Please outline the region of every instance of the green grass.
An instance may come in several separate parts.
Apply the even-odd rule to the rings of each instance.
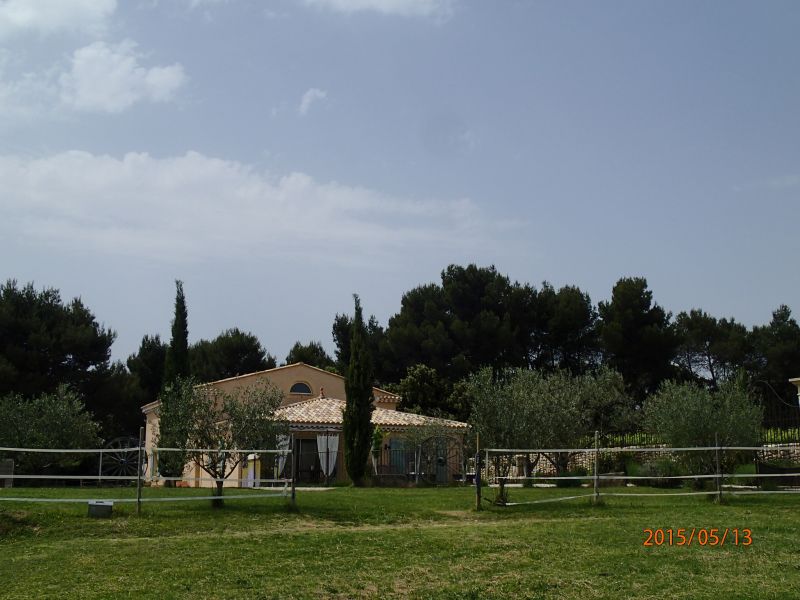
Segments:
[[[85,505],[0,503],[0,598],[316,598],[320,597],[517,598],[797,598],[800,594],[800,498],[792,496],[738,497],[719,505],[700,497],[666,498],[610,498],[598,507],[584,500],[473,511],[474,491],[468,488],[424,489],[339,489],[298,494],[298,512],[290,512],[283,498],[230,500],[222,510],[212,510],[207,502],[146,504],[138,517],[134,505],[116,505],[112,519],[88,520]],[[754,542],[751,547],[643,547],[643,528],[751,528]],[[0,491],[0,495],[116,497],[132,490],[17,489]],[[512,502],[566,495],[587,490],[511,489]],[[198,494],[195,490],[147,490],[144,494]]]

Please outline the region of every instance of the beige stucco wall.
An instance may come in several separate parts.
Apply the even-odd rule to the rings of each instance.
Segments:
[[[146,421],[145,430],[145,450],[148,458],[147,469],[145,473],[145,477],[150,478],[154,473],[154,460],[152,450],[159,431],[159,423],[157,410],[151,410],[145,414]]]
[[[215,382],[210,384],[226,392],[265,381],[269,381],[284,393],[285,399],[282,405],[286,405],[319,396],[322,388],[324,388],[325,396],[344,399],[345,395],[344,382],[343,378],[331,373],[314,368],[304,364],[299,364]],[[296,383],[306,383],[311,389],[311,394],[291,394],[290,389]]]
[[[285,398],[283,406],[320,396],[323,389],[325,397],[341,399],[346,399],[345,386],[345,379],[341,376],[301,363],[248,375],[241,376],[210,383],[216,387],[228,392],[241,387],[251,385],[266,380],[277,386],[283,391]],[[294,394],[290,392],[291,388],[296,383],[306,383],[311,389],[311,394]],[[388,409],[396,409],[396,402],[378,400],[374,405]],[[373,392],[376,398],[389,393],[378,388],[373,388]]]

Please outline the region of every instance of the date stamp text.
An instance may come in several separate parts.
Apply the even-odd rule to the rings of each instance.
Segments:
[[[747,547],[753,545],[753,537],[751,529],[743,528],[662,528],[652,529],[646,528],[642,530],[644,534],[643,546],[647,547],[660,546],[683,546],[722,547],[728,545]]]

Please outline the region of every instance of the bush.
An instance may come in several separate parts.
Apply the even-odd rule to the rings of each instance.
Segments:
[[[751,462],[747,464],[740,464],[735,468],[734,473],[738,475],[743,475],[756,474],[756,468],[754,463]],[[735,478],[732,483],[735,485],[754,486],[759,486],[759,478],[755,477],[751,478]]]
[[[666,444],[673,447],[713,447],[717,442],[722,446],[752,446],[758,443],[763,410],[751,397],[744,377],[741,373],[737,378],[723,383],[717,391],[713,392],[692,383],[665,382],[658,391],[645,402],[644,409],[646,427],[652,432],[663,437]],[[715,456],[713,452],[683,452],[676,459],[691,474],[713,474],[715,470]],[[721,458],[723,470],[728,472],[745,458],[741,453],[724,453]]]
[[[673,477],[686,474],[686,471],[679,466],[672,458],[661,458],[638,465],[634,463],[629,465],[629,473],[631,476],[644,477],[651,477],[651,479],[632,480],[638,485],[662,488],[675,488],[680,487],[684,484],[686,480],[678,479],[664,479],[667,477]]]
[[[67,386],[61,385],[52,394],[43,394],[31,400],[16,394],[10,394],[0,398],[0,445],[11,447],[42,448],[97,448],[101,443],[99,436],[99,425],[93,421],[80,396]],[[15,459],[18,471],[34,475],[43,470],[55,468],[63,469],[74,467],[86,458],[86,454],[9,453],[8,458]]]
[[[626,458],[625,454],[617,452],[602,452],[601,450],[598,462],[599,473],[611,473],[626,472]]]
[[[782,475],[777,477],[759,477],[759,485],[766,490],[774,490],[781,486],[796,486],[800,485],[800,477],[792,474],[800,472],[800,465],[793,461],[785,459],[775,459],[762,462],[759,461],[755,468],[760,473],[765,474]]]
[[[558,477],[563,477],[567,476],[574,477],[584,477],[588,475],[587,469],[581,467],[577,467],[570,470],[557,472]],[[580,487],[582,481],[579,479],[557,479],[555,482],[557,488],[565,488]]]

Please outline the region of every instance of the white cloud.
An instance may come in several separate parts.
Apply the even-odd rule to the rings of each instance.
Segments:
[[[270,9],[264,9],[262,12],[264,18],[269,20],[280,19],[288,17],[288,13],[275,11]]]
[[[9,76],[9,58],[8,53],[0,50],[0,122],[21,124],[33,118],[51,111],[58,102],[58,88],[54,81],[57,72],[52,69],[46,72],[38,73],[25,72],[15,76]]]
[[[9,52],[0,50],[0,126],[15,125],[41,117],[56,117],[68,110],[91,111],[118,113],[139,102],[166,102],[173,99],[177,91],[188,79],[181,64],[147,67],[140,65],[141,54],[136,51],[136,44],[128,39],[118,44],[97,42],[75,51],[68,64],[57,63],[42,71],[22,71],[19,64],[12,65]]]
[[[477,143],[477,137],[474,131],[470,129],[466,129],[458,134],[457,139],[458,144],[465,150],[470,151],[475,150]]]
[[[51,34],[62,31],[73,32],[83,32],[95,34],[103,31],[109,18],[116,8],[116,0],[2,0],[0,4],[0,39],[23,33]]]
[[[306,4],[344,13],[350,13],[370,11],[388,15],[395,15],[409,17],[430,17],[438,19],[446,19],[452,15],[455,0],[305,0]]]
[[[316,88],[311,88],[302,95],[300,103],[298,107],[298,112],[301,116],[305,116],[309,111],[313,103],[327,99],[327,91]]]
[[[238,162],[216,159],[194,152],[178,157],[157,159],[147,154],[131,153],[119,158],[74,151],[37,159],[0,156],[0,179],[3,183],[3,201],[0,205],[0,237],[36,244],[52,244],[61,249],[176,260],[202,260],[214,257],[297,256],[319,260],[357,262],[381,257],[407,260],[409,253],[463,252],[490,243],[485,234],[492,226],[470,200],[439,201],[402,199],[361,187],[318,182],[302,172],[275,178]]]
[[[212,6],[215,5],[226,4],[230,2],[230,0],[188,0],[189,7],[192,9],[196,9],[202,7]]]
[[[136,44],[129,39],[117,44],[109,44],[99,41],[75,51],[72,57],[70,71],[60,75],[61,99],[64,104],[79,110],[115,113],[120,112],[141,101],[162,102],[171,100],[187,78],[181,65],[176,63],[170,66],[143,67],[138,63],[142,55],[136,51]]]

